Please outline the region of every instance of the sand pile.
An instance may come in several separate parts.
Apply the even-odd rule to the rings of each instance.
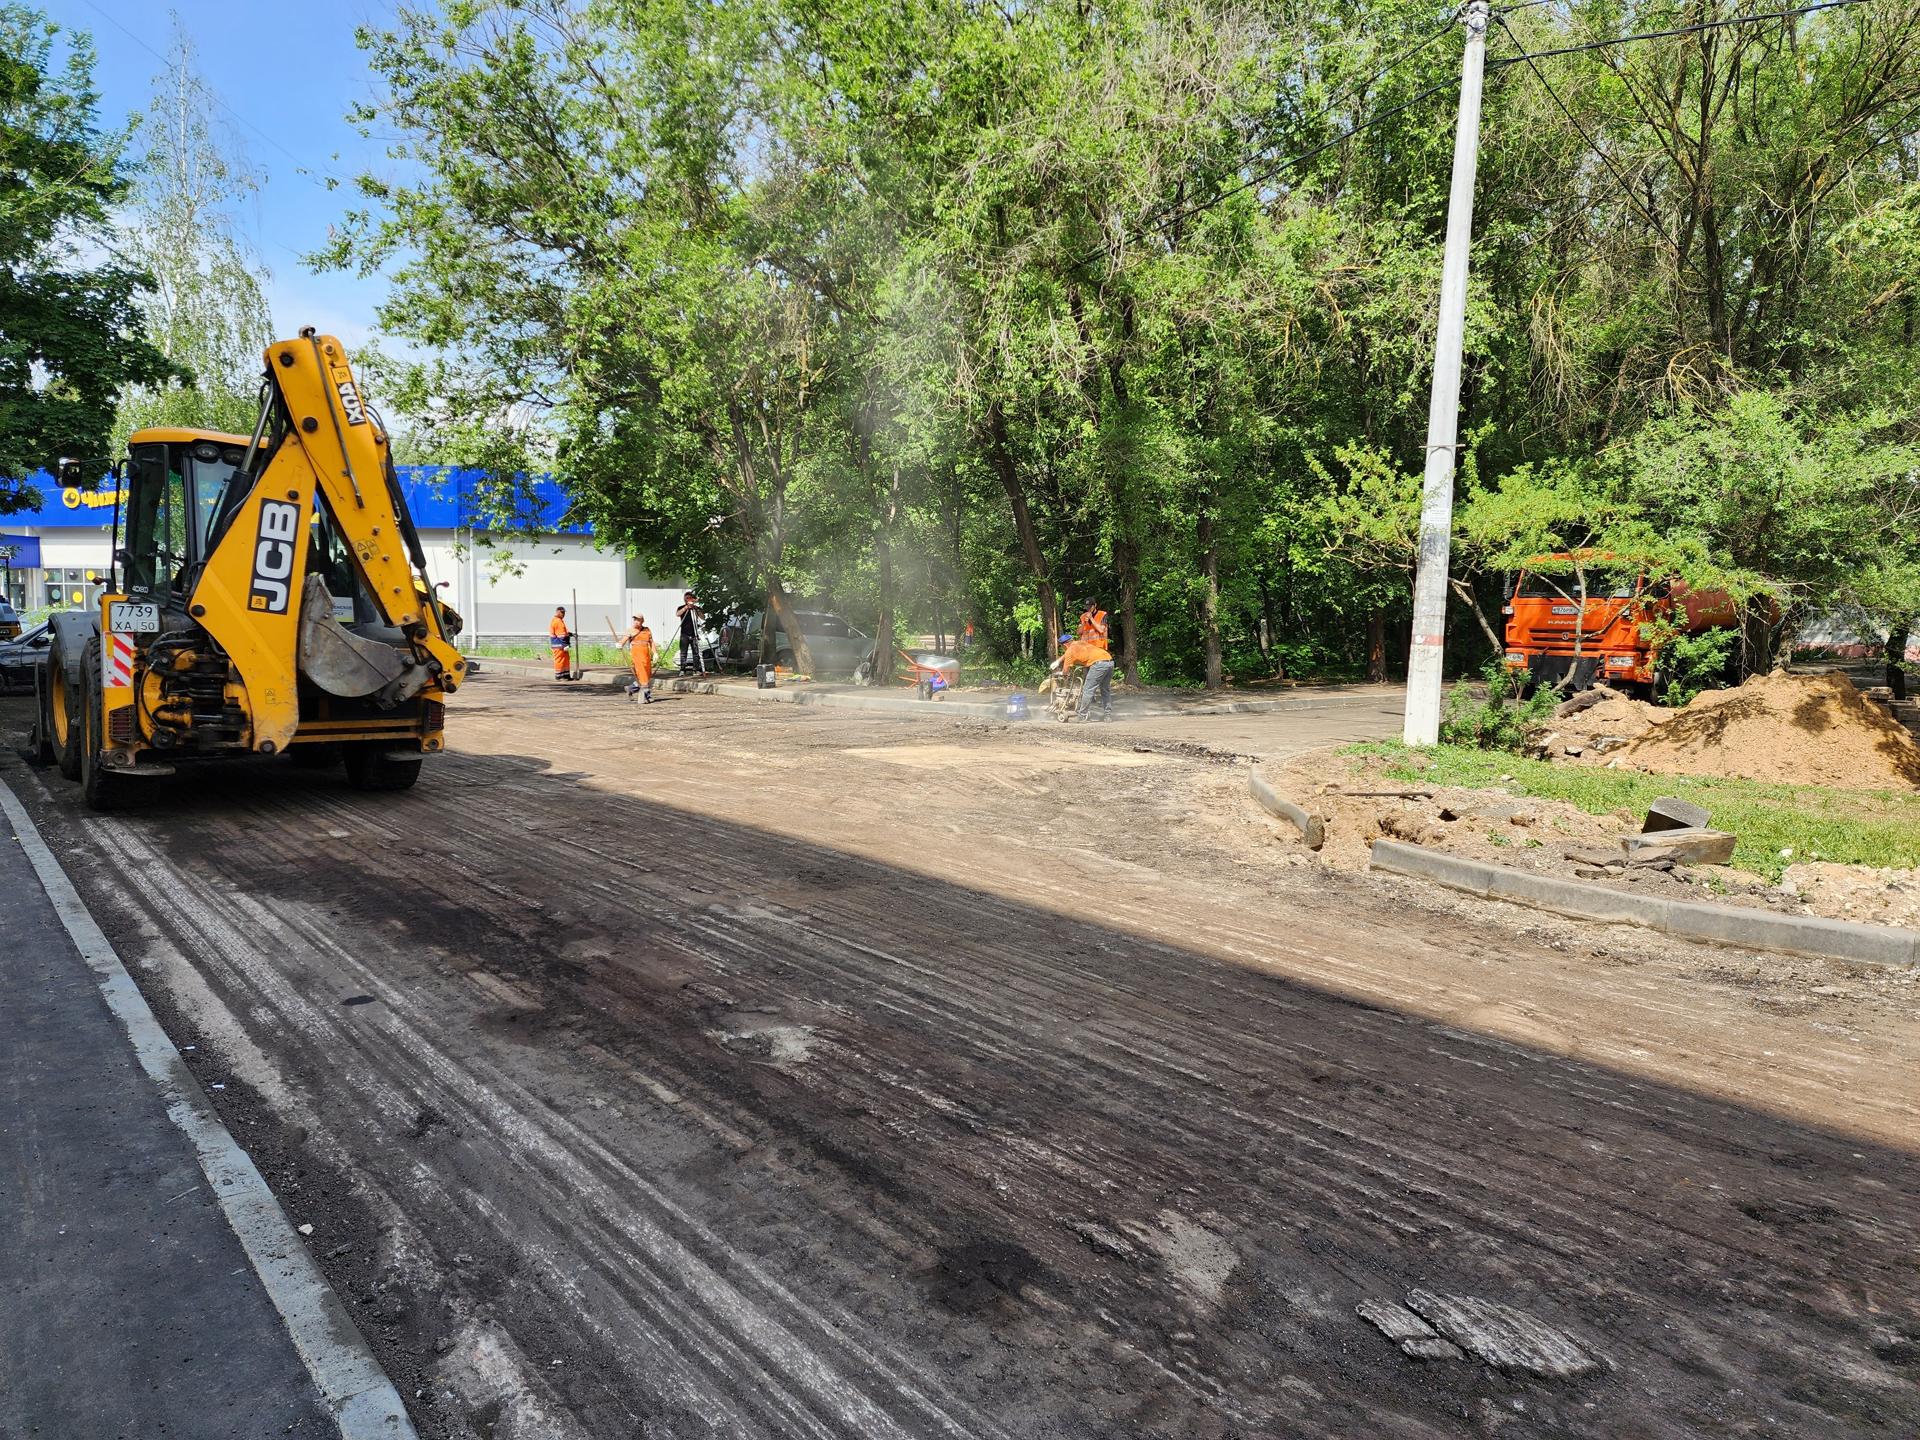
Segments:
[[[1610,693],[1608,697],[1561,722],[1562,728],[1581,731],[1591,736],[1619,736],[1630,740],[1638,737],[1658,723],[1666,713],[1657,706],[1622,694]]]
[[[1625,763],[1659,773],[1711,775],[1862,790],[1909,790],[1920,786],[1920,744],[1885,711],[1861,695],[1842,673],[1796,674],[1780,671],[1752,678],[1737,688],[1705,692],[1641,735],[1620,752]]]

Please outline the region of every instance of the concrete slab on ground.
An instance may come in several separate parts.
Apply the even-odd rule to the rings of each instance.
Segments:
[[[0,1085],[0,1212],[5,1218],[0,1274],[0,1435],[232,1437],[246,1440],[265,1435],[336,1436],[341,1433],[203,1172],[192,1143],[172,1119],[43,887],[14,829],[0,819]]]

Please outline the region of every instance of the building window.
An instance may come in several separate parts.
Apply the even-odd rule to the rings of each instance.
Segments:
[[[83,607],[88,603],[87,590],[89,572],[85,567],[50,568],[43,570],[44,604],[53,609],[70,609]]]

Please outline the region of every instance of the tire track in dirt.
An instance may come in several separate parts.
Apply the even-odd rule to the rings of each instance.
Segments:
[[[723,1435],[762,1425],[772,1433],[825,1435],[992,1434],[994,1427],[976,1414],[957,1418],[922,1394],[900,1365],[887,1366],[875,1352],[830,1334],[835,1320],[758,1273],[750,1278],[803,1332],[790,1333],[752,1304],[720,1271],[739,1269],[739,1258],[712,1232],[563,1118],[541,1113],[546,1108],[497,1070],[483,1084],[433,1042],[434,1018],[382,974],[285,906],[269,910],[232,888],[221,900],[198,901],[165,882],[147,889],[146,902],[170,907],[191,932],[195,953],[223,957],[224,979],[295,1032],[319,1033],[332,1029],[333,1013],[311,1002],[284,971],[291,956],[373,992],[402,1024],[379,1031],[355,1027],[359,1062],[349,1076],[374,1124],[399,1137],[424,1096],[432,1095],[446,1122],[489,1139],[491,1148],[541,1172],[538,1197],[521,1188],[511,1213],[484,1206],[494,1230],[547,1260],[554,1275],[567,1272],[551,1259],[564,1253],[619,1273],[625,1320],[608,1324],[607,1309],[589,1310],[603,1339],[635,1329],[648,1338],[644,1351],[625,1342],[623,1360],[665,1393],[672,1409]],[[166,871],[165,862],[128,828],[108,820],[100,828],[137,875]],[[917,1421],[909,1430],[867,1397],[853,1377],[875,1375]],[[257,853],[275,865],[291,860],[284,846],[260,845]],[[733,1387],[754,1402],[742,1413],[724,1399]],[[485,1195],[468,1175],[463,1195],[478,1208]],[[689,1348],[697,1349],[703,1372],[685,1374]],[[524,1234],[532,1213],[544,1222],[535,1237]],[[635,1215],[635,1197],[645,1197],[654,1214]],[[458,1195],[462,1188],[445,1176],[438,1187]],[[838,1370],[826,1361],[844,1351]]]

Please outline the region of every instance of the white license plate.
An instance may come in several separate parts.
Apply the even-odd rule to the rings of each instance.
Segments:
[[[144,634],[157,633],[160,627],[160,607],[154,603],[128,602],[112,602],[109,607],[109,628],[115,633]]]

